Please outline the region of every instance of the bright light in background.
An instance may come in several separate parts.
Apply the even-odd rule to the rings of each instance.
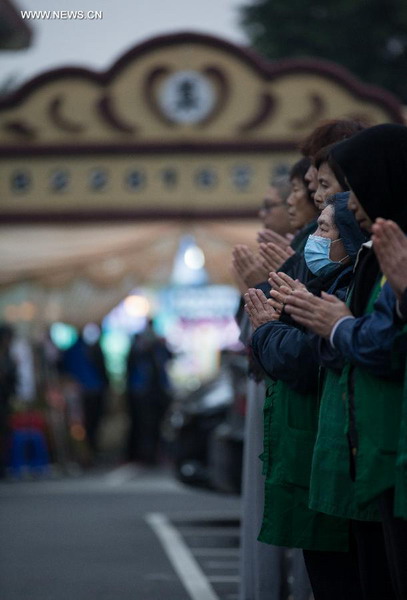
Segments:
[[[120,330],[126,332],[130,335],[140,331],[145,327],[146,321],[149,317],[154,317],[155,320],[157,314],[156,295],[153,289],[149,288],[135,288],[115,307],[107,314],[102,323],[102,328],[104,332],[114,330]]]
[[[86,437],[86,432],[84,428],[81,424],[77,423],[75,423],[70,427],[70,431],[72,438],[76,441],[84,441]]]
[[[88,323],[84,326],[83,331],[83,337],[86,343],[91,344],[91,345],[95,343],[99,340],[101,334],[100,327],[95,323]]]
[[[124,301],[124,307],[127,314],[132,317],[146,317],[149,313],[151,308],[148,300],[143,296],[136,295],[132,295],[127,297]]]
[[[154,318],[154,329],[158,335],[165,338],[174,352],[174,358],[170,367],[170,377],[176,389],[192,389],[201,381],[213,376],[219,367],[219,353],[226,348],[239,348],[239,331],[235,319],[240,297],[236,289],[230,286],[198,285],[194,284],[187,286],[177,285],[164,288],[136,288],[117,306],[103,320],[101,344],[105,354],[112,383],[117,391],[123,392],[125,383],[126,360],[132,336],[143,330],[149,317]],[[185,251],[192,247],[196,247],[190,237],[178,255],[184,270],[195,275],[202,272],[189,269],[184,261]]]
[[[4,311],[5,318],[8,322],[25,321],[31,321],[35,316],[37,312],[37,308],[32,302],[26,301],[18,305],[11,304],[7,305]]]
[[[204,267],[205,261],[205,257],[201,248],[197,246],[193,235],[188,234],[183,236],[180,240],[178,250],[175,257],[171,278],[171,283],[176,286],[195,285],[202,285],[208,283],[208,275]]]
[[[50,330],[50,334],[51,338],[54,343],[59,349],[64,350],[72,346],[74,342],[78,339],[78,335],[76,330],[73,326],[60,322],[56,322],[51,325]]]
[[[111,382],[116,390],[119,392],[124,392],[126,383],[125,381],[126,361],[130,345],[130,341],[129,336],[126,332],[118,330],[111,330],[103,333],[101,339],[101,346],[106,359],[106,365],[111,377]]]
[[[19,318],[19,313],[18,308],[16,305],[10,304],[9,306],[8,304],[4,310],[4,313],[6,321],[10,322],[14,322],[18,320]]]
[[[197,246],[191,246],[184,252],[184,261],[187,267],[193,270],[198,270],[204,267],[205,261],[205,257],[203,251]]]

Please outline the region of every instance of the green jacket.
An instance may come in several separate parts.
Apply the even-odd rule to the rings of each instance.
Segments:
[[[349,403],[352,394],[354,404],[355,422],[358,438],[358,446],[355,450],[356,461],[355,496],[357,502],[361,507],[365,506],[385,491],[395,486],[395,469],[400,428],[403,387],[401,383],[386,380],[375,377],[363,368],[354,368],[353,373],[349,369],[347,390],[346,395]],[[349,393],[351,379],[353,383],[353,394]]]
[[[318,413],[318,402],[315,394],[301,394],[290,389],[285,383],[268,379],[266,397],[264,408],[264,451],[262,456],[265,479],[265,501],[262,525],[258,540],[276,545],[323,551],[346,551],[348,547],[349,524],[348,520],[324,515],[308,508],[309,483],[313,450],[317,431]]]
[[[344,386],[346,405],[346,413],[348,417],[347,432],[356,432],[357,437],[355,446],[352,450],[355,457],[355,499],[359,507],[364,508],[386,490],[396,486],[396,459],[398,451],[402,411],[403,383],[394,379],[377,377],[365,368],[347,364],[343,371],[342,379]],[[384,278],[373,289],[365,313],[369,314],[373,311],[375,302],[379,295],[384,283]],[[395,365],[401,360],[398,354],[394,349],[392,361]]]
[[[309,500],[309,508],[331,515],[350,519],[371,521],[380,519],[377,506],[373,504],[361,509],[357,504],[355,496],[355,486],[350,476],[349,445],[345,431],[347,422],[345,400],[345,387],[340,376],[332,370],[327,370],[323,388],[319,419],[318,433],[313,453]]]
[[[400,434],[396,464],[395,475],[395,499],[394,512],[396,517],[407,519],[407,372],[406,372],[403,395],[402,414],[401,419]]]

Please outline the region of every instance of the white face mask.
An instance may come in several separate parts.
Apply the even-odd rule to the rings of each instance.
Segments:
[[[310,234],[308,238],[304,251],[304,257],[309,270],[316,275],[320,274],[323,269],[327,271],[331,270],[340,264],[341,264],[342,260],[337,262],[330,259],[330,252],[331,244],[341,240],[339,239],[333,241],[329,238]],[[330,269],[325,269],[326,267],[330,267]]]

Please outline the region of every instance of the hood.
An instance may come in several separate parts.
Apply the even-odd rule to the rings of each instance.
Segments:
[[[366,242],[368,238],[361,230],[352,212],[347,208],[350,192],[343,192],[331,196],[334,200],[334,207],[335,211],[334,216],[334,222],[339,231],[340,237],[347,253],[353,263],[355,261],[359,250],[362,244]]]
[[[407,231],[407,127],[402,125],[388,124],[382,124],[367,129],[346,140],[340,142],[333,147],[331,154],[335,162],[339,165],[349,184],[368,216],[373,221],[378,217],[394,220],[403,230]]]

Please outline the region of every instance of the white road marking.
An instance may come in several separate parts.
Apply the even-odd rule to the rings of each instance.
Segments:
[[[184,535],[193,536],[203,536],[207,537],[218,536],[238,537],[240,534],[240,528],[228,527],[206,527],[205,529],[201,527],[200,528],[190,527],[187,525],[179,524],[179,526],[182,531]]]
[[[208,580],[213,583],[239,583],[240,581],[240,576],[227,575],[224,575],[220,576],[208,576]]]
[[[104,478],[107,484],[113,486],[118,486],[122,484],[132,480],[136,477],[140,475],[141,471],[134,465],[123,465],[114,469],[107,474],[106,474]]]
[[[158,513],[150,513],[146,515],[145,519],[155,532],[175,570],[190,596],[192,600],[219,600],[212,587],[178,532],[169,522],[165,515]]]
[[[208,556],[212,557],[219,556],[217,557],[224,556],[239,556],[240,552],[239,548],[193,548],[192,551],[195,556],[199,556],[203,557]]]
[[[78,495],[85,493],[98,493],[102,494],[131,493],[137,494],[152,493],[163,494],[172,493],[184,495],[189,491],[169,475],[144,472],[140,472],[139,476],[134,473],[132,477],[130,469],[120,467],[108,473],[93,474],[88,476],[68,477],[59,480],[23,481],[6,481],[0,487],[0,497],[14,497],[21,494],[35,496],[54,494]]]
[[[171,519],[176,522],[177,525],[185,525],[189,522],[193,521],[198,522],[207,521],[205,520],[214,521],[222,521],[226,520],[239,521],[240,519],[239,513],[235,511],[227,510],[220,510],[216,512],[209,510],[210,511],[205,511],[186,513],[185,511],[181,512],[171,512]],[[240,499],[237,499],[237,503],[236,506],[240,506]]]
[[[239,569],[239,561],[219,561],[207,560],[202,562],[205,566],[205,568],[212,569],[217,569],[221,568],[230,569]]]

